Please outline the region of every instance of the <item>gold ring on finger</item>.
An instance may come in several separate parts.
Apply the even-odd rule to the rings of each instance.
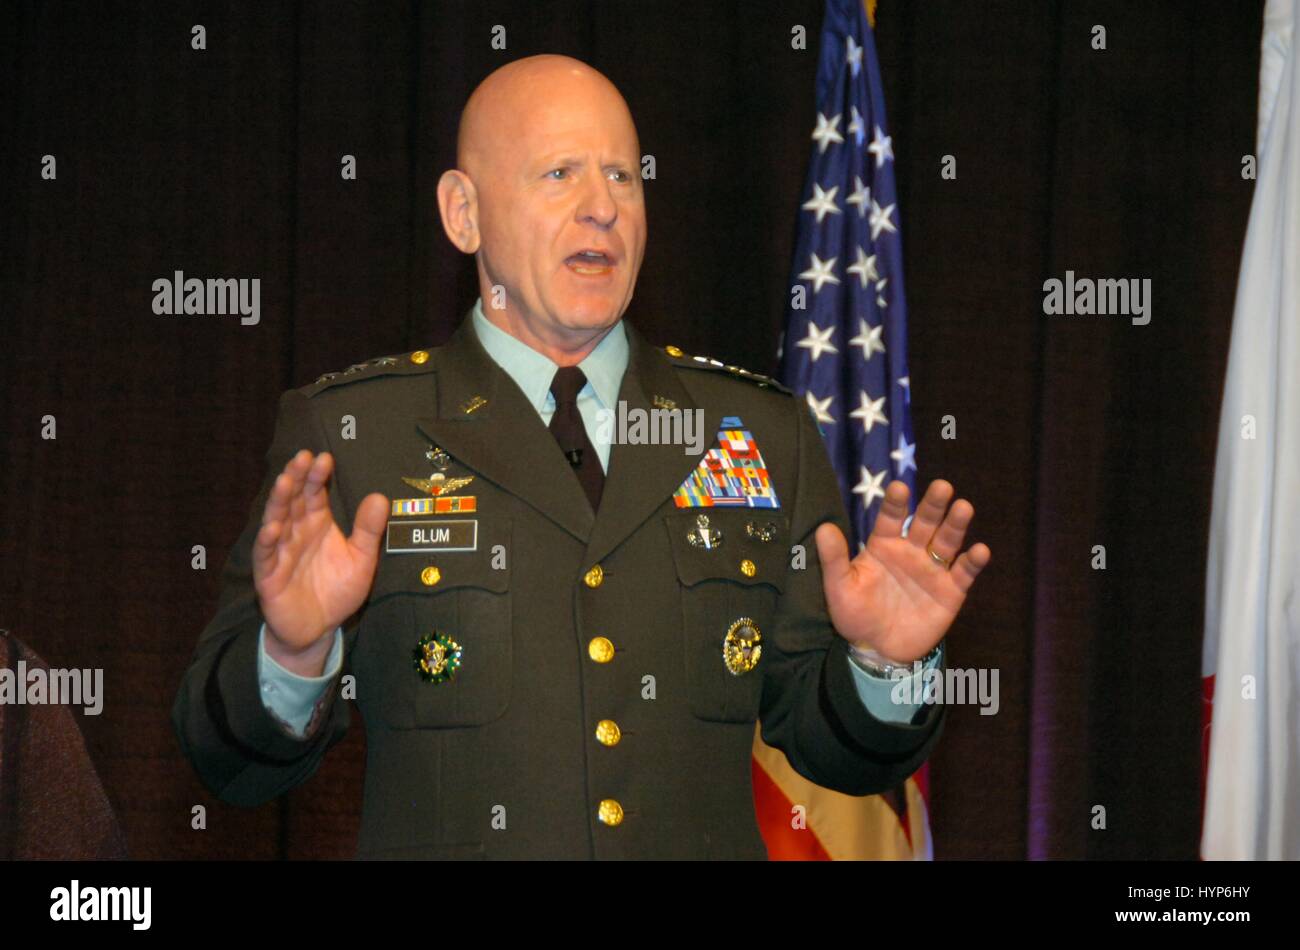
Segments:
[[[934,551],[930,545],[927,544],[926,551],[935,562],[946,569],[950,569],[952,563],[952,559],[946,558]]]

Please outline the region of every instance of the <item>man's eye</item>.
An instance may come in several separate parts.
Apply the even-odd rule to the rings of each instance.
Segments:
[[[553,180],[561,180],[567,173],[567,169],[560,167],[562,168],[556,168],[546,173],[546,177],[553,177]]]
[[[628,183],[631,179],[630,175],[624,170],[619,169],[611,171],[610,175],[619,183]]]

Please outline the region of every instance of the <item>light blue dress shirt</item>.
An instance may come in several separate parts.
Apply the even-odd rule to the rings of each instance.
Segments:
[[[599,425],[602,410],[614,412],[621,383],[629,361],[629,343],[621,320],[578,365],[588,380],[578,395],[578,408],[603,468],[607,472],[614,426]],[[317,702],[342,665],[342,628],[337,629],[324,672],[320,677],[302,677],[281,667],[265,651],[265,623],[259,634],[258,677],[264,704],[269,711],[288,725],[298,735],[303,735]],[[480,298],[473,308],[472,321],[479,340],[490,357],[514,380],[547,427],[555,411],[555,401],[549,388],[558,366],[547,357],[490,322],[484,314]],[[874,676],[848,658],[860,700],[876,719],[887,722],[910,722],[924,708],[922,703],[895,702],[893,696],[922,696],[920,684],[907,683],[898,693],[893,692],[900,681]],[[916,679],[942,662],[942,652],[907,679]]]
[[[600,425],[602,410],[610,414],[615,411],[620,387],[628,364],[630,350],[624,326],[620,321],[578,365],[588,381],[578,395],[577,405],[589,437],[599,456],[603,468],[607,473],[614,428],[610,425]],[[547,357],[489,321],[484,314],[479,299],[473,310],[472,320],[480,342],[488,354],[516,383],[548,428],[557,406],[549,387],[559,366]]]

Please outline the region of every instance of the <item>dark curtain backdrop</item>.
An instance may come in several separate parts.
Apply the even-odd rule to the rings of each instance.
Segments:
[[[654,340],[765,372],[772,369],[786,300],[793,232],[809,150],[821,2],[484,3],[4,3],[0,47],[4,459],[0,467],[0,622],[56,666],[105,668],[105,712],[79,720],[134,857],[349,857],[358,825],[365,734],[360,719],[313,780],[282,801],[251,811],[224,806],[202,791],[171,734],[168,709],[199,632],[215,607],[219,570],[258,486],[279,392],[366,358],[444,341],[476,295],[473,264],[453,251],[436,220],[435,180],[453,162],[457,115],[472,87],[497,65],[532,52],[568,52],[603,70],[625,93],[659,177],[648,184],[649,247],[629,316]],[[1254,141],[1261,2],[881,2],[877,32],[897,163],[910,310],[912,394],[921,478],[947,477],[977,506],[976,533],[995,553],[949,640],[953,666],[998,668],[1002,707],[994,717],[956,706],[932,763],[935,852],[940,858],[1195,857],[1199,830],[1199,687],[1204,563],[1215,436],[1239,254],[1253,185],[1239,174]],[[1121,317],[1044,317],[1042,282],[1069,269],[1082,276],[1152,279],[1153,320],[1142,328]],[[151,282],[178,269],[193,277],[260,277],[262,321],[154,315]],[[358,180],[340,180],[342,155],[356,155]],[[207,27],[207,51],[190,49],[192,25]],[[791,28],[808,28],[809,50],[791,50]],[[208,807],[207,831],[191,830],[192,807]],[[39,177],[44,154],[57,158],[57,181]],[[192,546],[206,546],[207,571],[191,569]],[[507,51],[490,48],[493,25],[506,27]],[[942,156],[956,156],[957,179],[940,178]],[[40,438],[43,416],[56,418],[57,441]],[[1093,25],[1106,27],[1106,50],[1092,49]],[[957,438],[941,439],[942,417],[956,418]],[[1105,545],[1106,569],[1092,569],[1093,546]],[[1094,806],[1105,807],[1106,830],[1091,828]]]

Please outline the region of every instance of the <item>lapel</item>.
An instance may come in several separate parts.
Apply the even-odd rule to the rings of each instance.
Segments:
[[[581,541],[588,542],[595,518],[585,494],[555,440],[513,379],[493,361],[479,342],[472,323],[472,315],[467,315],[445,346],[435,349],[437,406],[434,415],[416,418],[417,427],[431,440],[480,475],[531,506]],[[487,402],[470,413],[464,408],[476,395]]]
[[[699,463],[705,452],[714,446],[723,413],[721,409],[702,410],[691,398],[664,352],[646,342],[630,322],[624,321],[629,341],[629,364],[620,388],[618,409],[622,411],[640,410],[651,412],[655,395],[672,400],[683,412],[704,412],[703,435],[699,452],[691,451],[679,444],[624,444],[615,439],[601,501],[584,560],[587,565],[596,564],[610,553],[664,503]]]

